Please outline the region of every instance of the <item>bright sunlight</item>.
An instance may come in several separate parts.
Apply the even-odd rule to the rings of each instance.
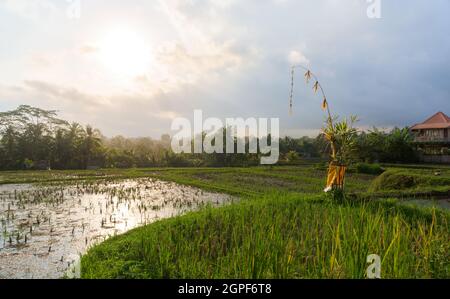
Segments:
[[[143,38],[131,30],[119,29],[110,32],[105,38],[100,41],[99,47],[100,59],[106,67],[115,73],[124,76],[136,76],[146,72],[151,64],[151,48]]]

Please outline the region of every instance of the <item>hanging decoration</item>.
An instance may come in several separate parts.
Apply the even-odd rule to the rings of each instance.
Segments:
[[[322,101],[321,108],[327,112],[327,128],[323,130],[324,138],[330,143],[331,153],[331,160],[329,164],[326,185],[324,191],[327,192],[338,189],[342,190],[344,187],[344,180],[347,167],[339,163],[337,159],[337,150],[336,139],[334,133],[335,132],[332,115],[330,111],[329,103],[323,88],[316,75],[307,68],[300,65],[294,65],[291,69],[291,87],[289,101],[289,109],[291,116],[293,111],[294,82],[295,73],[295,69],[299,68],[305,71],[304,77],[307,85],[313,79],[314,83],[313,88],[314,93],[320,92],[322,96]]]

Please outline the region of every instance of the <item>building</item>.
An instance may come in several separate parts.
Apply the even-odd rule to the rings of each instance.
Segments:
[[[414,125],[410,129],[414,136],[414,143],[421,159],[423,162],[442,163],[450,163],[450,139],[449,135],[450,127],[450,118],[442,112],[438,112],[426,120],[422,123]]]

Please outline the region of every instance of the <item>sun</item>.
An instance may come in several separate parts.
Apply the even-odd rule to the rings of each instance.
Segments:
[[[118,75],[127,76],[135,76],[143,74],[147,71],[150,66],[152,58],[151,49],[145,40],[135,32],[131,30],[121,29],[115,29],[108,34],[99,42],[99,56],[104,65],[111,71]]]

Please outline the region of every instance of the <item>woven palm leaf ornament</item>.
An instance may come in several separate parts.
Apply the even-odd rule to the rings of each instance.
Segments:
[[[314,93],[318,93],[320,91],[322,98],[321,108],[327,112],[327,128],[322,129],[322,132],[326,140],[329,142],[331,150],[330,157],[331,155],[331,160],[329,164],[327,178],[326,186],[324,190],[326,192],[333,190],[340,189],[342,190],[344,186],[344,182],[346,166],[337,162],[336,141],[334,134],[334,128],[333,119],[325,92],[316,75],[309,69],[300,65],[294,65],[291,69],[291,87],[289,101],[289,111],[291,116],[293,112],[294,85],[295,69],[301,69],[305,71],[304,76],[307,86],[312,79],[314,81],[313,88]]]

